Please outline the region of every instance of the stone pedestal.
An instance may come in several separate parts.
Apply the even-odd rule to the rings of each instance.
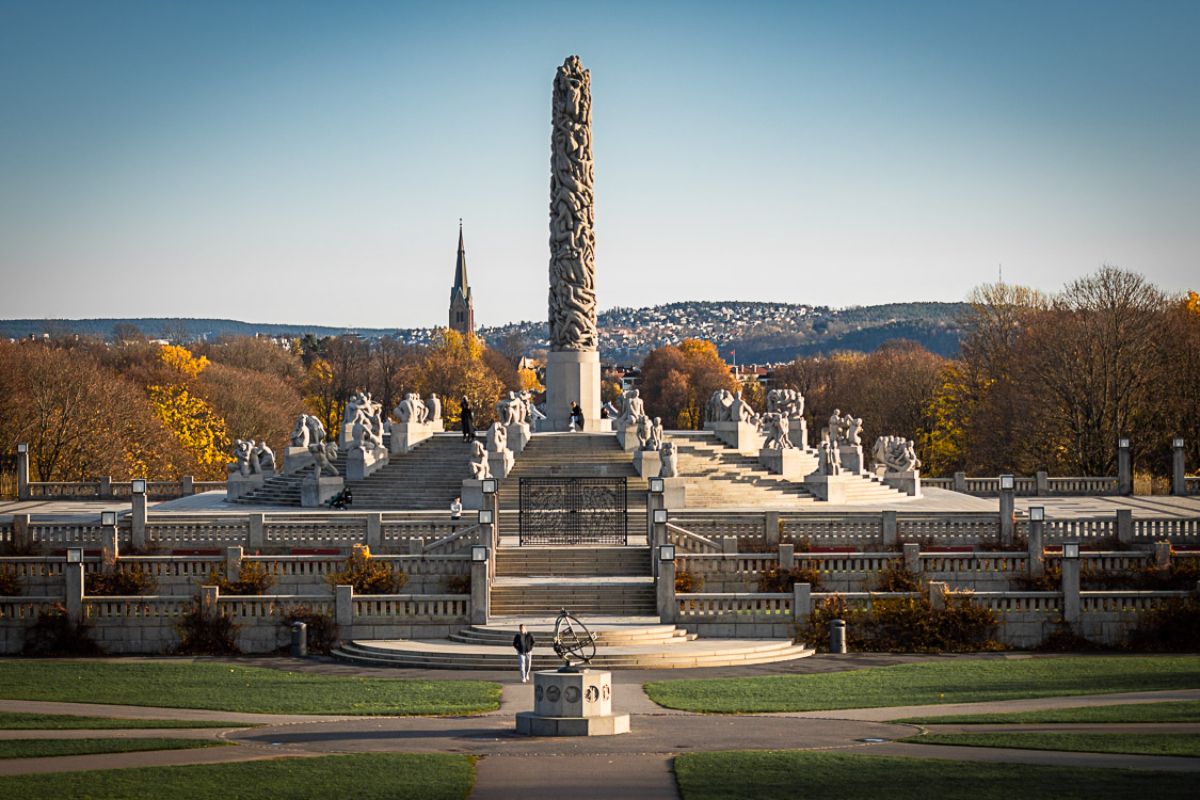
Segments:
[[[640,476],[648,478],[658,476],[661,469],[661,457],[659,451],[652,451],[635,450],[633,454],[633,465]]]
[[[683,477],[664,478],[663,508],[679,510],[686,507],[686,481]]]
[[[621,734],[630,732],[629,715],[612,713],[612,691],[611,672],[585,669],[577,672],[541,671],[534,673],[534,711],[516,714],[516,729],[518,733],[534,736],[593,736]]]
[[[324,476],[318,478],[310,474],[304,477],[301,482],[301,506],[308,508],[320,507],[324,505],[344,488],[344,478]]]
[[[531,438],[531,431],[529,423],[514,423],[506,426],[507,442],[508,448],[515,454],[521,454]]]
[[[598,421],[598,426],[597,430],[600,432],[614,432],[613,421],[611,418],[603,418]]]
[[[432,436],[434,431],[433,425],[426,423],[418,423],[410,422],[406,423],[394,422],[391,429],[390,450],[392,454],[399,454],[408,453],[419,444]]]
[[[714,432],[717,438],[725,444],[741,453],[748,455],[756,455],[761,448],[765,437],[753,424],[742,422],[711,422],[705,424],[705,428]]]
[[[638,440],[636,424],[631,421],[629,425],[624,424],[624,420],[619,418],[613,422],[614,429],[618,443],[625,451],[631,453],[637,451],[640,445]]]
[[[911,497],[921,497],[921,487],[919,470],[902,472],[884,472],[882,480],[885,484],[904,492]]]
[[[388,451],[381,446],[376,447],[370,447],[366,450],[352,449],[347,453],[346,472],[346,479],[352,481],[363,480],[388,463]]]
[[[444,418],[439,418],[435,420],[431,420],[426,423],[433,433],[440,433],[445,432]]]
[[[846,500],[846,487],[850,481],[861,481],[860,477],[852,475],[823,475],[814,473],[804,477],[804,485],[817,499],[834,504],[843,504]]]
[[[490,451],[487,454],[489,468],[493,477],[498,479],[507,477],[513,466],[514,462],[514,456],[512,450],[507,449],[498,452]]]
[[[598,431],[601,405],[600,398],[600,360],[598,351],[552,351],[548,353],[546,372],[546,418],[538,430],[557,431],[569,431],[571,403],[578,403],[583,413],[585,431]]]
[[[789,438],[794,445],[798,448],[804,449],[808,447],[808,436],[807,423],[804,417],[789,418]]]
[[[283,453],[283,470],[284,474],[291,474],[313,466],[315,462],[313,454],[309,452],[307,448],[301,447],[292,447],[288,446]]]
[[[353,442],[353,423],[348,424],[343,424],[339,426],[338,444],[341,449],[347,447]]]
[[[770,473],[780,475],[787,480],[802,480],[804,476],[804,467],[807,461],[802,450],[797,448],[785,449],[770,449],[764,448],[759,451],[758,460]]]
[[[862,447],[854,445],[839,445],[840,462],[843,471],[855,474],[861,474],[866,471],[863,459]]]
[[[463,479],[462,483],[462,487],[460,495],[462,504],[465,510],[479,510],[485,508],[482,487],[482,481],[471,479]]]
[[[226,485],[227,489],[226,500],[231,502],[255,490],[262,488],[265,478],[263,474],[244,476],[239,473],[230,473],[227,477]]]

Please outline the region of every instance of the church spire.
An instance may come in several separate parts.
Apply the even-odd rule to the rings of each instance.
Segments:
[[[462,333],[470,333],[474,331],[473,312],[473,300],[468,280],[462,222],[460,217],[459,222],[459,234],[454,283],[451,292],[449,312],[449,328]]]

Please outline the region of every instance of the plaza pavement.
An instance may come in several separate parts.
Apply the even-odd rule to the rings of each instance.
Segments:
[[[684,677],[817,673],[947,657],[873,655],[819,656],[785,664],[672,672],[614,671],[614,708],[632,714],[632,732],[624,736],[587,738],[529,738],[514,734],[514,712],[532,707],[532,686],[515,683],[513,673],[364,669],[338,664],[286,659],[253,660],[258,664],[331,674],[501,680],[504,685],[500,710],[479,715],[454,717],[379,717],[247,714],[204,710],[0,700],[0,710],[141,718],[225,720],[230,728],[75,731],[0,731],[1,738],[89,738],[137,736],[211,738],[237,743],[236,747],[49,758],[0,760],[0,775],[208,763],[365,752],[444,752],[478,756],[474,800],[520,796],[532,800],[570,795],[576,798],[677,798],[672,762],[679,753],[739,749],[794,749],[971,761],[1200,772],[1200,759],[1167,757],[919,745],[891,741],[913,735],[918,727],[893,721],[905,717],[1200,699],[1200,689],[887,708],[745,715],[704,715],[663,708],[650,701],[640,687],[645,680]],[[1152,732],[1200,733],[1200,722],[1150,725],[1111,725],[925,726],[937,731],[972,730]]]

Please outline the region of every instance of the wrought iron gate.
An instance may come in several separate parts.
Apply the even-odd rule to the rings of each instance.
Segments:
[[[520,526],[520,544],[621,544],[627,544],[627,490],[625,477],[612,478],[521,478],[519,514]]]

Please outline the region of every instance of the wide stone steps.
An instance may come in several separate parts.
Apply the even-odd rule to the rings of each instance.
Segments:
[[[644,625],[635,623],[588,626],[599,647],[610,647],[657,644],[676,644],[697,639],[696,635],[669,624],[654,624]],[[518,630],[519,620],[508,623],[497,622],[487,625],[474,625],[449,636],[450,641],[472,644],[510,646]],[[546,645],[553,640],[553,624],[528,622],[527,629],[541,645]]]
[[[353,507],[357,509],[373,509],[446,510],[452,500],[461,493],[463,479],[470,477],[469,462],[471,445],[462,441],[460,433],[443,433],[434,435],[406,454],[392,454],[387,465],[364,480],[347,483],[354,496]]]
[[[574,547],[502,547],[497,550],[496,575],[501,576],[649,576],[649,549],[645,547]]]
[[[806,646],[785,640],[733,639],[673,640],[663,643],[598,647],[596,656],[588,666],[609,669],[673,669],[738,666],[773,663],[811,656],[814,651]],[[332,654],[340,660],[365,666],[386,666],[435,669],[515,670],[517,665],[510,635],[507,643],[490,645],[445,641],[398,640],[394,641],[370,640],[349,642]],[[533,666],[534,670],[558,668],[562,664],[547,642],[534,647]]]
[[[293,506],[298,508],[301,504],[301,487],[302,473],[293,473],[288,475],[278,474],[265,480],[262,487],[239,498],[233,502],[240,504]],[[340,474],[344,475],[346,467],[346,455],[344,450],[339,450],[339,457],[332,462]]]
[[[500,616],[539,616],[552,615],[564,608],[583,614],[625,616],[648,615],[656,613],[656,597],[653,579],[649,577],[558,578],[511,578],[498,576],[492,587],[491,612]]]

